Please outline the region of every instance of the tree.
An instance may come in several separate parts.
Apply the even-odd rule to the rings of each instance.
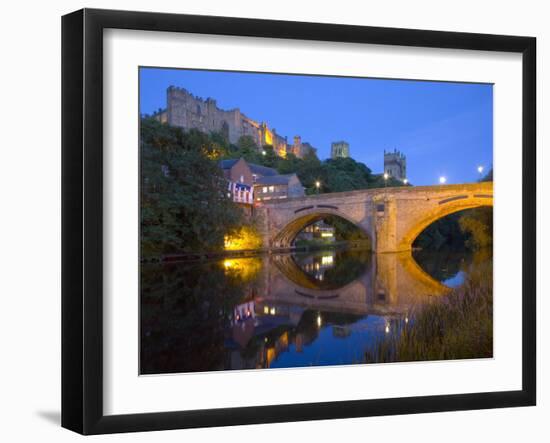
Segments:
[[[493,237],[493,212],[492,207],[480,207],[470,211],[459,219],[460,230],[465,233],[469,234],[469,238],[466,245],[472,249],[481,249],[492,245]]]
[[[493,180],[493,168],[491,168],[487,173],[486,175],[482,177],[480,181],[483,182],[492,182]]]
[[[261,164],[264,166],[273,168],[277,166],[278,160],[279,157],[275,154],[273,147],[274,146],[268,145],[264,145],[263,148],[261,159]]]
[[[227,193],[227,184],[218,165],[215,153],[216,146],[206,134],[192,130],[186,133],[181,129],[162,124],[152,119],[142,119],[141,124],[140,150],[141,154],[141,186],[140,190],[141,216],[141,255],[145,258],[171,253],[209,251],[223,250],[224,244],[224,236],[241,226],[242,212],[232,202]]]
[[[309,151],[298,164],[298,169],[295,171],[299,178],[302,184],[306,189],[306,193],[311,194],[316,192],[316,187],[315,185],[316,181],[321,181],[321,183],[325,183],[323,172],[322,164],[313,151]]]
[[[465,215],[461,212],[451,214],[436,221],[427,227],[417,238],[414,243],[414,247],[429,250],[443,250],[458,251],[468,249],[468,245],[469,233],[461,229],[460,224],[460,219]]]
[[[260,154],[259,149],[254,140],[251,136],[241,136],[238,140],[236,145],[230,144],[228,149],[223,158],[229,159],[233,159],[244,158],[247,162],[252,163],[261,163],[262,159],[262,155]]]
[[[223,133],[214,131],[210,133],[210,139],[213,143],[218,145],[223,152],[224,156],[228,154],[230,150],[230,145],[228,137]]]
[[[295,173],[298,169],[302,160],[297,157],[292,153],[287,153],[286,158],[279,157],[276,166],[276,168],[280,174],[286,174]]]
[[[333,160],[327,160],[324,164],[326,171],[325,175],[327,178],[327,186],[328,192],[342,192],[360,189],[367,189],[371,180],[371,170],[363,164],[356,161],[350,158],[338,158]]]
[[[324,218],[324,222],[332,226],[335,230],[335,236],[337,240],[349,241],[353,241],[370,242],[370,238],[368,236],[364,231],[354,224],[343,218],[333,215],[329,215]]]
[[[258,151],[258,146],[255,141],[251,136],[247,135],[239,137],[237,144],[238,148],[244,151],[247,150]]]

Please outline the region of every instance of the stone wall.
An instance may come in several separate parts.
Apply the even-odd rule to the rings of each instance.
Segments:
[[[213,131],[220,132],[227,136],[231,143],[236,143],[241,135],[249,135],[253,136],[255,140],[259,141],[259,134],[257,130],[250,120],[243,116],[238,108],[226,111],[218,108],[215,100],[210,98],[203,100],[193,95],[184,89],[171,86],[167,91],[167,120],[168,124],[188,129],[195,128],[203,132],[208,133]]]
[[[232,181],[232,182],[245,184],[249,186],[252,186],[254,182],[252,173],[250,168],[245,160],[241,158],[231,169],[224,171],[224,174],[228,180]]]
[[[350,156],[349,149],[349,143],[348,143],[344,141],[340,141],[336,142],[331,143],[331,157],[332,159],[343,158],[347,158]]]
[[[400,152],[394,149],[394,152],[388,152],[384,151],[384,172],[390,176],[399,180],[403,180],[407,178],[406,163],[406,157]]]
[[[167,110],[155,114],[155,118],[170,125],[190,129],[195,128],[206,133],[219,132],[226,136],[230,143],[236,144],[241,136],[250,136],[261,150],[263,145],[271,145],[277,155],[283,157],[290,152],[301,158],[308,152],[316,149],[307,143],[301,143],[300,137],[295,137],[299,142],[299,146],[295,146],[288,143],[287,137],[278,134],[275,129],[269,129],[266,123],[256,121],[241,113],[240,109],[223,110],[218,107],[216,100],[209,98],[205,100],[192,94],[184,88],[170,86],[167,90]]]
[[[285,248],[290,246],[293,239],[305,226],[328,215],[335,215],[348,220],[360,228],[370,237],[375,251],[379,253],[409,251],[416,237],[433,222],[448,215],[462,210],[493,205],[493,182],[488,182],[436,186],[383,188],[314,195],[264,202],[258,210],[264,211],[266,223],[263,232],[265,246],[271,248]]]

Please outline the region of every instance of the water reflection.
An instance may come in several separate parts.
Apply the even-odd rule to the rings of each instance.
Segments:
[[[234,369],[289,367],[363,363],[366,349],[394,329],[399,322],[408,320],[408,314],[417,304],[434,302],[452,286],[460,285],[469,272],[472,256],[465,254],[437,254],[417,253],[372,255],[369,251],[328,250],[311,253],[279,254],[248,258],[233,258],[207,263],[190,263],[169,265],[150,265],[142,267],[141,320],[141,372],[146,374]]]

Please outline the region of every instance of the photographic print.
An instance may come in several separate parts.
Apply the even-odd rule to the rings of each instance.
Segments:
[[[139,73],[140,235],[140,374],[145,375],[175,373],[493,358],[493,84],[406,79],[391,79],[140,67]]]

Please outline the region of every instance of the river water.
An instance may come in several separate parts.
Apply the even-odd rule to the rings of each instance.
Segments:
[[[425,303],[433,303],[464,282],[484,258],[457,252],[423,252],[373,255],[369,251],[332,249],[305,253],[274,254],[247,258],[226,258],[209,262],[182,263],[166,265],[142,265],[141,286],[140,364],[142,374],[296,367],[365,363],[365,353],[401,324],[408,321],[411,311]]]

